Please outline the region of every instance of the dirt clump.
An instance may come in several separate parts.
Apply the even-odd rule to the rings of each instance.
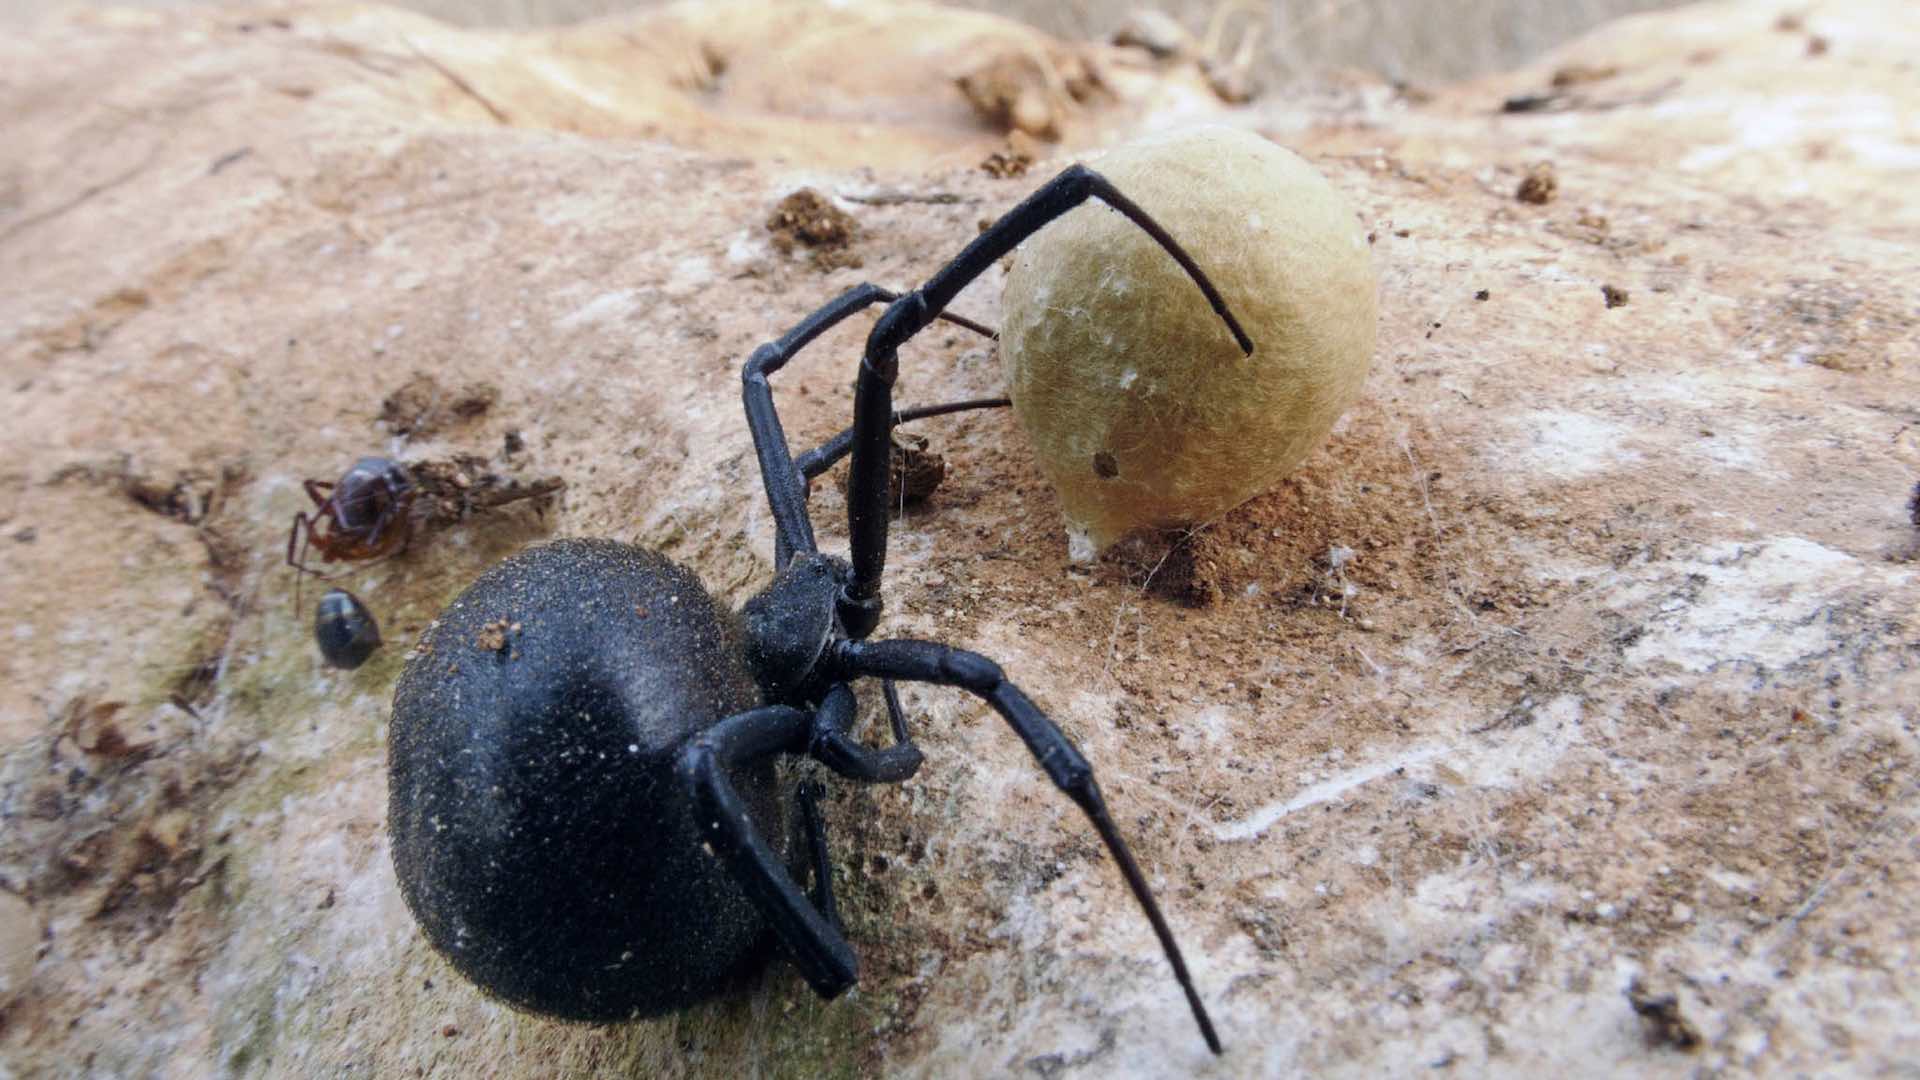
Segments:
[[[1681,1013],[1677,996],[1672,993],[1657,993],[1650,990],[1636,977],[1625,992],[1628,1001],[1633,1010],[1644,1021],[1647,1039],[1650,1045],[1665,1046],[1685,1052],[1697,1050],[1703,1042],[1700,1033]]]
[[[409,379],[384,399],[378,419],[395,435],[425,437],[435,435],[447,428],[483,417],[494,407],[500,396],[498,388],[486,382],[469,383],[456,391],[450,390],[430,374],[416,371]]]
[[[944,456],[933,448],[930,440],[924,436],[896,429],[891,433],[892,441],[889,464],[889,504],[896,507],[915,506],[927,500],[946,478],[947,464]],[[850,474],[843,471],[841,481],[842,492],[847,489]]]
[[[1010,147],[1008,149],[995,151],[980,163],[981,171],[997,179],[1006,179],[1024,176],[1029,170],[1034,160],[1032,154]]]
[[[797,247],[810,248],[812,264],[823,272],[843,268],[860,268],[864,261],[851,249],[858,230],[856,219],[836,206],[826,197],[813,188],[802,188],[784,197],[767,220],[766,227],[771,233],[774,248],[782,254],[792,254]]]
[[[1518,201],[1533,205],[1546,205],[1556,199],[1559,185],[1556,170],[1552,162],[1541,162],[1531,166],[1516,188],[1514,196]]]

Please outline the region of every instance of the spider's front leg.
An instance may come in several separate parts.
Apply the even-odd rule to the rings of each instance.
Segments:
[[[807,712],[775,704],[731,716],[690,741],[681,752],[676,772],[695,811],[706,842],[774,932],[807,982],[823,999],[836,997],[857,982],[858,963],[850,945],[834,923],[830,887],[813,900],[801,889],[778,854],[756,830],[751,815],[727,774],[736,766],[779,754],[805,754],[813,722]],[[824,858],[816,851],[813,861],[817,872],[826,867]]]
[[[805,504],[805,486],[800,471],[796,467],[772,397],[769,376],[786,365],[807,344],[848,317],[877,302],[891,302],[897,295],[868,283],[853,288],[814,312],[783,336],[756,349],[743,366],[743,403],[776,529],[776,568],[785,569],[795,553],[812,553],[818,550]]]
[[[978,236],[921,288],[893,300],[871,330],[857,377],[848,502],[853,578],[841,599],[839,615],[851,639],[864,639],[877,626],[881,609],[879,594],[887,547],[891,429],[893,423],[892,388],[898,376],[898,348],[933,321],[964,288],[1031,235],[1092,197],[1129,218],[1153,239],[1187,272],[1247,355],[1254,346],[1195,260],[1154,220],[1101,175],[1081,165],[1073,165],[1033,193]]]
[[[844,447],[833,451],[832,444],[803,456],[796,464],[772,399],[769,377],[787,364],[798,352],[841,321],[876,303],[894,303],[900,294],[868,283],[856,286],[806,317],[785,335],[756,349],[743,366],[743,402],[776,529],[776,568],[784,569],[796,554],[818,551],[807,510],[805,480],[822,471],[847,452]],[[941,314],[941,318],[993,339],[995,331],[960,316]],[[951,405],[918,412],[929,416],[955,410]],[[989,407],[983,404],[960,403],[960,408]],[[823,451],[833,455],[821,461]]]
[[[730,770],[775,755],[808,756],[841,776],[863,782],[898,782],[913,776],[922,762],[921,752],[909,742],[891,684],[886,689],[897,745],[877,750],[865,747],[850,737],[857,706],[850,688],[843,683],[833,686],[813,713],[781,704],[765,706],[728,717],[689,742],[681,752],[676,770],[709,846],[779,938],[803,976],[820,996],[832,999],[855,983],[859,965],[835,913],[824,827],[817,808],[818,785],[802,785],[799,806],[816,887],[810,899],[772,846],[755,829],[751,814],[729,777]]]

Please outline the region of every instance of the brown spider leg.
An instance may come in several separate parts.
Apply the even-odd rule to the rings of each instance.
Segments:
[[[311,500],[324,511],[331,498],[331,494],[325,495],[321,493],[332,491],[336,485],[332,482],[309,479],[305,479],[302,483],[304,489]]]
[[[294,521],[289,532],[286,559],[287,564],[298,571],[296,576],[295,611],[300,611],[302,586],[305,575],[323,576],[305,566],[305,557],[311,543],[314,523],[319,519],[315,517],[310,518],[303,510],[294,514]],[[296,557],[296,544],[301,541],[305,543],[298,543],[298,554]]]

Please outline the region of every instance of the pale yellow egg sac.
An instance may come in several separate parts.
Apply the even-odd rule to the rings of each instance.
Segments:
[[[1377,286],[1365,231],[1343,197],[1306,160],[1254,133],[1213,126],[1160,135],[1114,149],[1087,162],[1164,226],[1210,277],[1256,346],[1248,357],[1190,279],[1153,239],[1106,205],[1091,200],[1041,231],[1018,251],[1003,294],[1002,354],[1013,404],[1064,504],[1072,555],[1086,559],[1134,529],[1207,523],[1273,486],[1319,444],[1362,389],[1375,345]]]

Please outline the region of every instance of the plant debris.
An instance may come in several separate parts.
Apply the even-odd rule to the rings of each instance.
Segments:
[[[463,521],[474,513],[522,501],[533,501],[537,510],[544,510],[547,500],[566,489],[566,481],[558,476],[528,481],[494,472],[484,458],[467,454],[457,454],[449,458],[408,464],[417,488],[415,510],[430,527],[443,527]]]
[[[1621,69],[1618,65],[1592,65],[1570,64],[1555,71],[1550,80],[1552,86],[1558,90],[1585,83],[1600,81],[1611,78],[1619,74]]]

